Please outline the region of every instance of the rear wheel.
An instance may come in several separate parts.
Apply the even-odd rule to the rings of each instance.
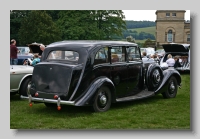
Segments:
[[[162,93],[163,97],[166,98],[172,98],[176,97],[177,92],[178,88],[177,79],[173,76],[169,79],[166,92]]]
[[[29,96],[27,95],[28,89],[28,87],[31,83],[31,77],[27,77],[29,78],[24,79],[20,87],[19,94],[25,96]]]
[[[111,104],[111,93],[108,87],[104,86],[102,86],[98,91],[96,94],[93,105],[93,110],[96,112],[104,112],[108,110],[110,108]]]

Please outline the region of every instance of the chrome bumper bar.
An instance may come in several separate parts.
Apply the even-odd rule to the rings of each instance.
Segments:
[[[54,103],[58,105],[56,106],[60,106],[60,104],[69,105],[73,105],[74,107],[75,103],[74,101],[64,101],[59,98],[56,100],[52,99],[48,99],[40,98],[33,97],[30,95],[26,96],[22,96],[21,94],[20,98],[23,99],[28,99],[29,101],[29,103],[34,102],[50,103]]]

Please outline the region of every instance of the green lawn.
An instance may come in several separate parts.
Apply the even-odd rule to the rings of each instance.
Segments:
[[[182,88],[178,90],[177,97],[172,99],[163,99],[162,95],[158,95],[154,97],[136,101],[112,104],[111,108],[107,112],[101,113],[95,113],[91,112],[90,107],[83,107],[65,106],[59,111],[55,108],[48,108],[43,104],[34,104],[30,108],[27,100],[20,100],[18,95],[10,97],[10,128],[13,129],[190,129],[190,74],[182,74]]]

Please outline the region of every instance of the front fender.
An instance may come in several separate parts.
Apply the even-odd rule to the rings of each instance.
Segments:
[[[91,105],[92,99],[93,99],[96,92],[102,85],[106,85],[110,90],[112,94],[111,97],[112,95],[112,102],[114,102],[115,98],[114,100],[115,96],[115,88],[114,84],[109,78],[105,77],[100,77],[98,78],[90,84],[90,85],[87,90],[82,94],[84,94],[80,99],[79,97],[76,101],[75,99],[75,106],[80,106]]]
[[[160,85],[155,91],[156,94],[160,92],[163,88],[165,88],[167,84],[169,79],[170,79],[171,76],[174,76],[177,80],[178,86],[181,86],[181,78],[180,74],[177,70],[173,69],[167,69],[163,71],[163,75],[164,75],[163,79]]]

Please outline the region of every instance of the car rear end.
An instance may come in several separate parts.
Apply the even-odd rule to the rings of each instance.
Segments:
[[[68,105],[75,105],[75,101],[74,97],[76,93],[78,86],[78,81],[82,79],[81,75],[83,71],[85,58],[87,55],[87,51],[84,50],[86,49],[79,49],[64,47],[53,47],[48,49],[46,48],[42,57],[42,62],[38,63],[34,68],[31,86],[29,86],[29,92],[28,97],[22,96],[21,97],[21,98],[28,99],[31,106],[32,106],[32,102],[51,103],[57,104],[58,108],[59,110],[61,106],[61,104]]]

